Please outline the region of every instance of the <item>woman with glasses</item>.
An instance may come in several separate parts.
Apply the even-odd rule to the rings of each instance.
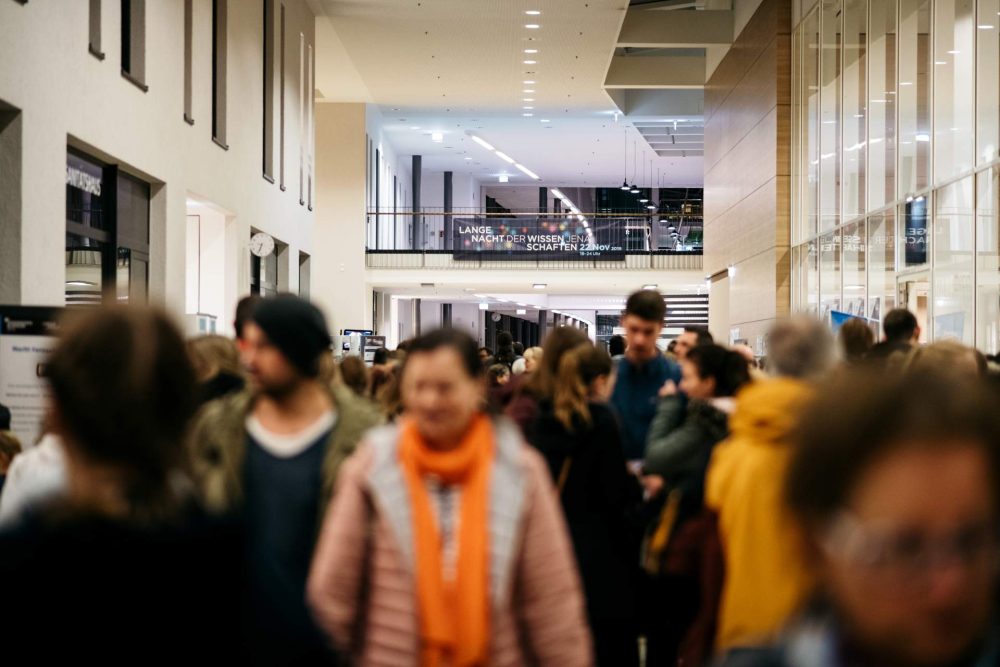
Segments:
[[[887,379],[865,374],[850,374],[829,384],[806,411],[798,429],[798,445],[788,472],[786,502],[801,528],[807,551],[821,583],[813,602],[775,648],[732,650],[724,665],[894,666],[980,666],[1000,664],[1000,634],[997,627],[998,531],[1000,517],[1000,423],[995,398],[973,380],[924,374]]]

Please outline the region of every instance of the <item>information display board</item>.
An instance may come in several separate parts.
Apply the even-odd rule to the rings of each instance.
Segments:
[[[623,242],[605,239],[591,231],[575,218],[540,217],[529,218],[456,218],[453,223],[453,255],[455,259],[592,260],[625,261],[625,248]]]
[[[50,390],[44,376],[45,363],[56,345],[57,321],[63,309],[46,307],[0,306],[0,402],[10,409],[12,417],[11,429],[26,447],[33,445],[39,439]]]

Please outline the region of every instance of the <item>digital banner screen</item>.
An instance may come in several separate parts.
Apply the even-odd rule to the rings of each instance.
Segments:
[[[611,235],[595,232],[574,219],[545,217],[529,218],[456,218],[453,223],[453,256],[458,259],[600,260],[625,261],[624,243],[604,237]]]

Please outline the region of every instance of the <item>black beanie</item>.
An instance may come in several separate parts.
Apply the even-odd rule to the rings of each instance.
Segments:
[[[308,377],[316,377],[319,372],[319,361],[321,354],[328,350],[332,341],[323,315],[313,304],[292,294],[281,294],[261,300],[254,309],[251,320],[262,329],[272,344],[276,346],[289,361]]]

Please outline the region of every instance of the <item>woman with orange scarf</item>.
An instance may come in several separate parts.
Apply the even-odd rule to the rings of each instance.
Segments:
[[[345,464],[317,546],[308,590],[313,612],[336,646],[360,665],[456,667],[539,665],[582,666],[593,663],[579,580],[566,530],[545,465],[511,423],[482,414],[485,390],[476,342],[455,330],[439,330],[412,342],[402,377],[404,415],[398,424],[370,432],[356,454]]]

